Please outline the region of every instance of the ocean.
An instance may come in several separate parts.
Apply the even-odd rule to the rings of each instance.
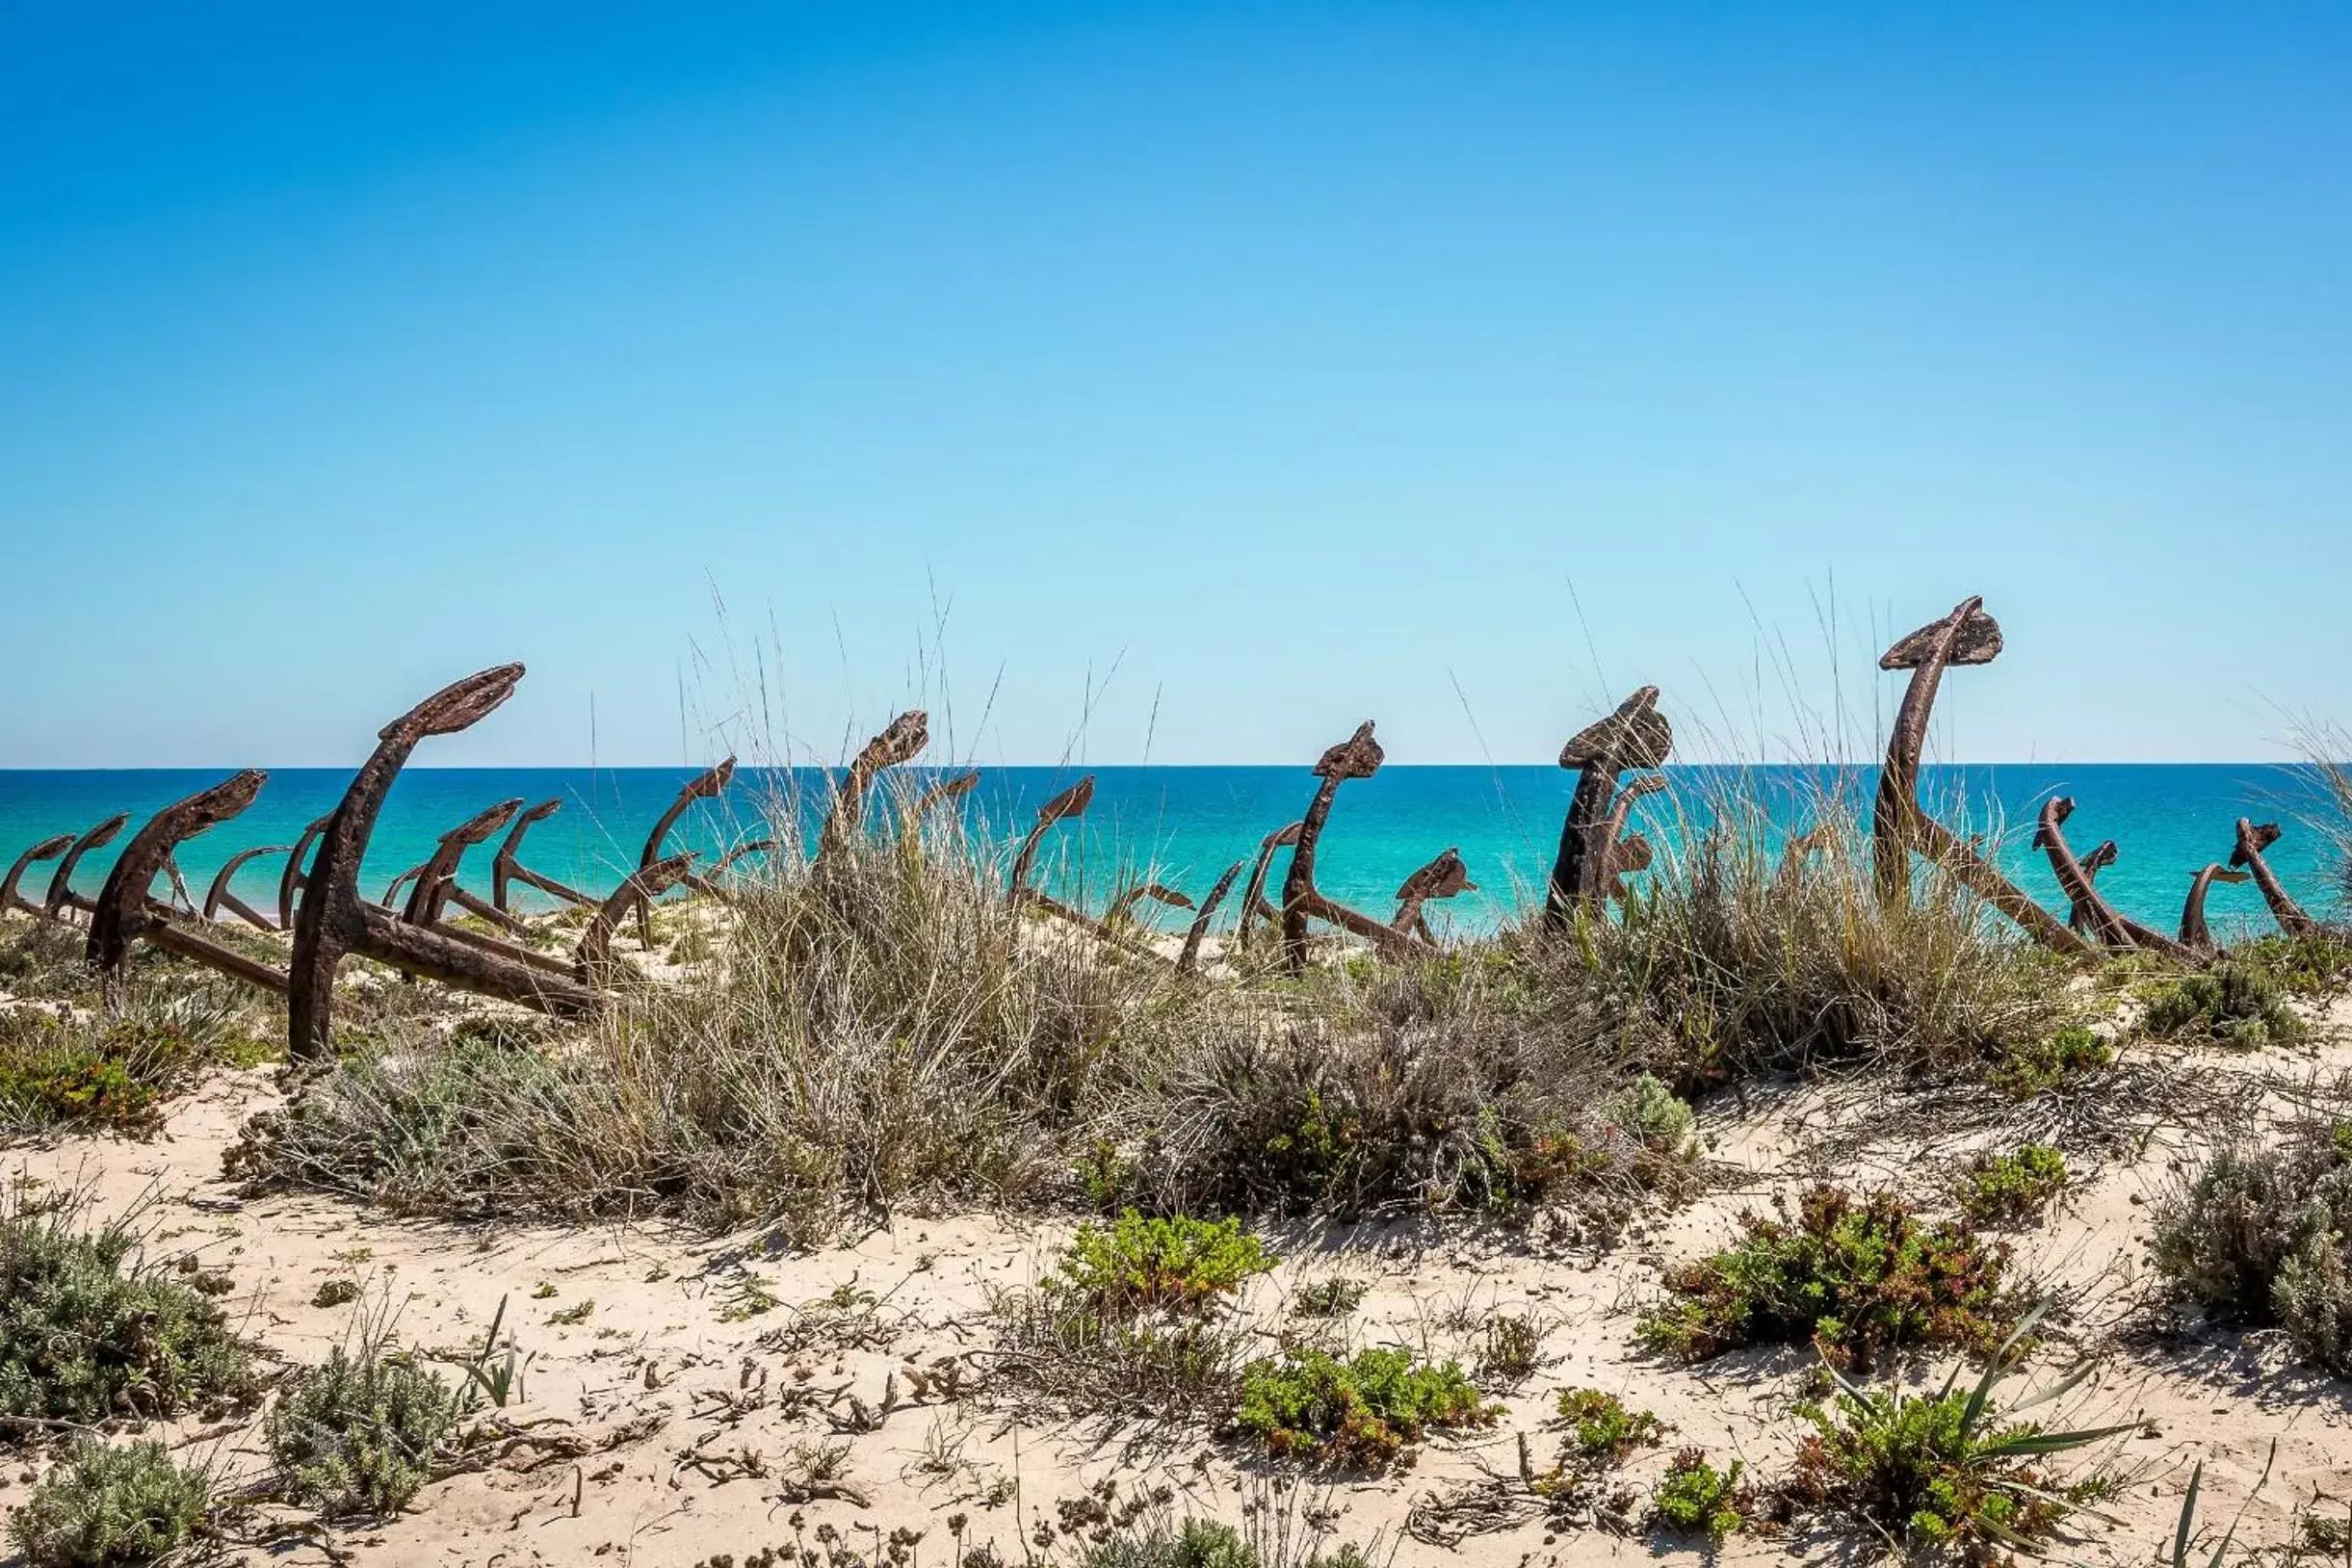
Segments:
[[[2169,932],[2195,870],[2229,853],[2236,817],[2280,821],[2287,833],[2269,857],[2291,890],[2318,914],[2338,906],[2332,851],[2307,822],[2326,815],[2325,797],[2312,771],[2281,764],[2021,764],[1928,767],[1921,791],[1956,829],[1984,832],[2003,869],[2054,910],[2066,908],[2043,857],[2029,847],[2034,813],[2052,793],[2077,798],[2067,834],[2078,854],[2112,837],[2122,852],[2098,884],[2122,911]],[[1405,875],[1449,846],[1460,851],[1478,889],[1430,910],[1434,924],[1463,932],[1490,927],[1541,898],[1574,777],[1553,767],[1396,766],[1343,787],[1318,860],[1323,891],[1385,918]],[[1142,872],[1197,898],[1229,862],[1251,855],[1263,834],[1300,815],[1317,782],[1303,767],[1130,767],[1098,769],[1092,810],[1050,834],[1038,879],[1051,889],[1095,901]],[[429,854],[439,832],[502,798],[562,799],[562,810],[533,829],[522,859],[537,872],[590,892],[608,891],[636,860],[645,833],[691,771],[671,769],[411,769],[400,775],[371,844],[361,884],[371,896]],[[226,771],[0,771],[0,867],[40,837],[83,829],[118,810],[144,815],[227,775]],[[249,845],[292,843],[306,823],[331,809],[351,775],[335,769],[274,771],[252,809],[182,849],[181,864],[198,900],[223,861]],[[803,843],[812,841],[823,772],[742,770],[725,797],[692,807],[672,845],[708,851],[770,832],[769,816],[797,817]],[[1042,800],[1080,776],[1077,769],[989,769],[962,808],[982,832],[1016,840]],[[1637,817],[1662,850],[1737,770],[1695,766],[1668,768],[1673,790],[1644,801]],[[2217,934],[2268,928],[2268,918],[2252,885],[2214,885],[2208,907]],[[281,859],[264,856],[245,866],[233,885],[257,909],[273,911]],[[1795,799],[1806,777],[1793,768],[1746,770],[1766,799]],[[495,839],[470,852],[460,881],[485,896]],[[95,893],[114,849],[86,856],[75,886]],[[1866,803],[1873,780],[1867,769],[1844,782]],[[25,878],[37,899],[50,875],[44,865]]]

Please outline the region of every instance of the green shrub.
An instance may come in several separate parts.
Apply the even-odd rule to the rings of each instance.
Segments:
[[[2323,930],[2295,936],[2277,931],[2232,948],[2229,957],[2264,971],[2290,995],[2318,998],[2337,994],[2352,982],[2352,946],[2339,930]]]
[[[1132,1525],[1088,1547],[1077,1560],[1080,1568],[1372,1568],[1371,1559],[1353,1544],[1344,1544],[1328,1553],[1318,1547],[1300,1557],[1281,1537],[1259,1542],[1267,1533],[1260,1528],[1249,1538],[1221,1522],[1189,1517],[1173,1528],[1163,1521],[1138,1527]]]
[[[1456,1364],[1424,1365],[1402,1348],[1365,1349],[1345,1362],[1317,1349],[1295,1348],[1251,1365],[1244,1372],[1236,1424],[1260,1441],[1271,1457],[1300,1459],[1328,1468],[1376,1472],[1386,1469],[1409,1444],[1419,1443],[1430,1428],[1459,1428],[1490,1424],[1499,1409],[1486,1403]]]
[[[1686,1159],[1695,1151],[1694,1113],[1690,1106],[1659,1078],[1645,1072],[1603,1103],[1603,1122],[1659,1155],[1675,1159]]]
[[[1368,1281],[1344,1276],[1334,1276],[1302,1284],[1292,1297],[1292,1311],[1300,1317],[1340,1318],[1353,1313],[1361,1304],[1369,1290]]]
[[[1957,1551],[1973,1561],[2045,1539],[2079,1505],[2113,1493],[2115,1482],[2102,1474],[2068,1483],[2043,1471],[2038,1460],[2139,1428],[2136,1422],[2087,1430],[2051,1431],[2035,1423],[2003,1420],[1992,1398],[2024,1330],[1997,1353],[1972,1391],[1958,1390],[1949,1380],[1936,1395],[1863,1390],[1843,1380],[1832,1404],[1800,1404],[1798,1413],[1816,1428],[1801,1447],[1784,1495],[1798,1509],[1867,1524],[1877,1535],[1916,1551]],[[2081,1380],[2080,1374],[2046,1394],[2022,1402],[2021,1411],[2060,1396]]]
[[[265,1421],[265,1438],[287,1495],[330,1514],[389,1514],[403,1507],[431,1477],[434,1458],[457,1424],[457,1393],[444,1378],[371,1339],[355,1357],[337,1345],[325,1364],[301,1371]]]
[[[1694,1447],[1678,1450],[1653,1495],[1654,1515],[1660,1524],[1675,1530],[1717,1540],[1741,1529],[1751,1503],[1747,1489],[1739,1484],[1744,1466],[1738,1459],[1719,1472],[1708,1461],[1702,1449]]]
[[[2015,1097],[2025,1098],[2062,1085],[2080,1077],[2110,1067],[2115,1059],[2112,1046],[2086,1026],[2072,1024],[2048,1034],[2012,1044],[1997,1058],[1990,1075],[1991,1084]]]
[[[66,1019],[29,1008],[0,1010],[0,1126],[21,1129],[65,1126],[144,1134],[161,1125],[160,1103],[191,1082],[201,1062],[201,1053],[185,1038],[129,1019],[101,1021]]]
[[[1954,1067],[1994,1058],[2011,1041],[2043,1037],[2076,1014],[2068,967],[2036,950],[1955,879],[1922,864],[1907,900],[1886,901],[1875,888],[1869,833],[1853,813],[1848,777],[1826,776],[1796,785],[1794,799],[1768,798],[1756,776],[1736,773],[1693,802],[1675,855],[1639,880],[1620,918],[1579,921],[1552,949],[1583,970],[1588,992],[1615,1036],[1638,1047],[1659,1076],[1684,1090],[1833,1061],[1881,1060],[1908,1065]],[[1791,821],[1811,821],[1813,853],[1794,871],[1784,857]]]
[[[2305,1024],[2287,1003],[2283,985],[2269,970],[2258,964],[2227,956],[2208,968],[2147,984],[2140,989],[2144,1027],[2154,1033],[2177,1037],[2209,1038],[2247,1048],[2297,1041],[2308,1032]]]
[[[2059,1150],[2046,1145],[2025,1144],[2010,1155],[1980,1154],[1958,1185],[1956,1197],[1964,1215],[1978,1224],[2027,1219],[2047,1209],[2063,1189],[2070,1176],[2063,1157]]]
[[[1672,1297],[1640,1318],[1637,1334],[1651,1347],[1695,1362],[1747,1345],[1812,1342],[1833,1365],[1868,1365],[1883,1352],[1912,1343],[1982,1350],[1997,1343],[2007,1307],[2001,1286],[2009,1251],[1958,1223],[1927,1224],[1894,1193],[1880,1191],[1862,1198],[1822,1184],[1803,1192],[1792,1215],[1783,1198],[1777,1219],[1743,1214],[1740,1239],[1731,1247],[1669,1272],[1665,1284]]]
[[[1108,1228],[1085,1223],[1066,1246],[1048,1289],[1067,1294],[1111,1318],[1129,1318],[1159,1309],[1191,1310],[1235,1290],[1249,1277],[1271,1269],[1277,1262],[1235,1217],[1214,1222],[1186,1216],[1144,1218],[1130,1209]]]
[[[1638,1448],[1658,1445],[1666,1429],[1663,1423],[1650,1410],[1629,1408],[1619,1397],[1589,1388],[1562,1389],[1555,1403],[1559,1418],[1569,1425],[1569,1439],[1577,1454],[1588,1463],[1621,1463]]]
[[[2352,1375],[2352,1259],[2347,1258],[2352,1210],[2352,1126],[2310,1118],[2287,1128],[2274,1141],[2247,1136],[2218,1147],[2191,1178],[2161,1194],[2155,1208],[2153,1248],[2155,1265],[2180,1294],[2199,1302],[2216,1320],[2283,1327],[2305,1359],[2340,1375]]]
[[[115,1418],[165,1416],[249,1391],[248,1360],[215,1303],[142,1259],[133,1214],[86,1232],[76,1229],[79,1202],[34,1203],[18,1195],[0,1215],[0,1414],[95,1424]]]
[[[192,1542],[211,1504],[211,1486],[204,1474],[178,1466],[161,1442],[145,1441],[116,1447],[85,1442],[44,1478],[8,1521],[8,1537],[27,1568],[88,1568],[148,1563]]]

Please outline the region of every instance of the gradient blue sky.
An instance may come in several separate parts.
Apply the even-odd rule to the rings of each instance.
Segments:
[[[349,763],[388,717],[456,673],[516,657],[533,672],[510,709],[428,761],[673,763],[767,732],[825,759],[909,699],[954,708],[956,751],[986,761],[1301,761],[1372,714],[1396,761],[1536,761],[1634,682],[1659,683],[1698,749],[1780,752],[1820,727],[1867,738],[1894,698],[1869,663],[1885,640],[1979,591],[2007,627],[2008,653],[1947,686],[1946,754],[1980,758],[2268,758],[2302,716],[2352,721],[2352,6],[692,5],[28,4],[0,5],[0,563],[9,580],[0,766]]]

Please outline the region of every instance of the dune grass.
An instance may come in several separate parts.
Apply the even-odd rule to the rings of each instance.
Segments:
[[[740,888],[692,970],[630,990],[582,1029],[532,1044],[390,1006],[280,1111],[257,1121],[240,1160],[253,1174],[354,1192],[419,1214],[676,1214],[715,1225],[768,1220],[804,1238],[906,1204],[1087,1204],[1110,1213],[1517,1213],[1566,1202],[1610,1213],[1688,1190],[1697,1145],[1677,1096],[1764,1074],[1875,1060],[1909,1068],[1986,1067],[2076,1020],[2069,973],[1929,868],[1909,904],[1884,905],[1869,885],[1867,840],[1835,791],[1822,792],[1813,858],[1792,875],[1760,803],[1718,799],[1622,908],[1554,931],[1535,917],[1406,962],[1332,950],[1295,976],[1257,950],[1230,954],[1199,978],[1006,900],[1006,850],[950,820],[913,830],[908,810],[869,810],[870,830],[824,864],[780,851]]]

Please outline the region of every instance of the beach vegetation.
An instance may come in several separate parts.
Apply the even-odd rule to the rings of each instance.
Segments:
[[[1302,1461],[1319,1468],[1367,1473],[1382,1473],[1433,1429],[1461,1429],[1491,1424],[1501,1409],[1484,1398],[1456,1363],[1424,1364],[1402,1348],[1367,1348],[1344,1359],[1314,1347],[1295,1347],[1250,1365],[1243,1373],[1234,1425],[1256,1441],[1270,1457]]]
[[[1666,1274],[1667,1297],[1638,1319],[1637,1338],[1652,1349],[1693,1363],[1751,1345],[1810,1344],[1833,1366],[1868,1367],[1892,1350],[1916,1344],[1984,1353],[1999,1342],[2013,1312],[2002,1279],[2009,1256],[2006,1245],[1989,1242],[1963,1221],[1929,1222],[1895,1194],[1883,1190],[1858,1195],[1825,1184],[1805,1189],[1793,1204],[1782,1197],[1770,1216],[1747,1212],[1734,1244]]]
[[[1719,1470],[1697,1446],[1677,1450],[1654,1491],[1652,1508],[1654,1519],[1667,1529],[1718,1541],[1743,1529],[1755,1507],[1753,1489],[1742,1483],[1744,1462],[1735,1459]]]
[[[2153,1263],[2180,1296],[2197,1303],[2217,1322],[2282,1329],[2303,1359],[2339,1376],[2352,1375],[2352,1123],[2311,1115],[2268,1135],[2246,1129],[2224,1139],[2200,1165],[2159,1194],[2154,1212]]]
[[[1620,1397],[1591,1388],[1575,1388],[1560,1390],[1555,1402],[1557,1418],[1566,1425],[1571,1450],[1586,1464],[1620,1464],[1640,1448],[1657,1446],[1662,1439],[1666,1425],[1653,1411],[1628,1406]]]
[[[213,1484],[203,1472],[179,1464],[162,1442],[147,1440],[114,1446],[87,1440],[77,1444],[8,1518],[8,1537],[24,1568],[123,1568],[155,1562],[193,1544],[213,1506]]]
[[[111,1009],[20,1006],[0,1008],[0,1131],[89,1130],[145,1136],[160,1127],[166,1101],[190,1089],[215,1065],[253,1066],[272,1051],[259,1037],[269,1029],[247,999],[224,982],[162,983],[142,980]]]
[[[2009,1153],[1979,1153],[1956,1186],[1955,1196],[1963,1215],[1974,1224],[1987,1224],[2026,1220],[2045,1211],[2056,1199],[2070,1177],[2063,1154],[2051,1146],[2027,1143]]]
[[[2206,968],[2144,983],[2136,993],[2142,1005],[2141,1025],[2150,1033],[2170,1037],[2211,1040],[2250,1049],[2300,1040],[2309,1031],[2287,998],[2287,988],[2269,966],[2256,960],[2230,956]]]
[[[1868,1390],[1839,1376],[1834,1398],[1798,1406],[1798,1415],[1812,1426],[1782,1493],[1793,1510],[1864,1526],[1876,1537],[1915,1553],[1951,1554],[1970,1561],[2003,1558],[2012,1550],[2030,1551],[2048,1540],[2075,1510],[2116,1492],[2117,1481],[2102,1472],[2067,1480],[2049,1472],[2049,1458],[2142,1429],[2138,1421],[2083,1429],[2053,1429],[2017,1417],[2063,1397],[2085,1379],[2090,1368],[2005,1409],[1995,1397],[2026,1332],[2044,1309],[2038,1307],[1991,1359],[1971,1389],[1950,1378],[1934,1394],[1891,1387]]]
[[[1145,1218],[1130,1209],[1109,1227],[1084,1223],[1063,1250],[1059,1265],[1046,1289],[1067,1294],[1097,1313],[1126,1319],[1158,1309],[1191,1310],[1235,1291],[1251,1276],[1270,1270],[1277,1262],[1236,1217],[1211,1221],[1186,1216]]]
[[[86,1228],[84,1201],[77,1193],[47,1197],[19,1189],[0,1208],[0,1413],[26,1424],[0,1431],[0,1442],[19,1439],[44,1422],[89,1427],[118,1419],[166,1417],[244,1400],[252,1390],[249,1357],[213,1300],[142,1254],[138,1211]]]
[[[265,1419],[264,1436],[283,1495],[332,1515],[397,1513],[431,1477],[435,1459],[453,1434],[460,1411],[458,1391],[445,1378],[392,1346],[379,1331],[365,1329],[354,1351],[338,1344],[325,1363],[300,1371]]]
[[[2115,1058],[2112,1044],[2085,1024],[2069,1024],[2045,1034],[2011,1042],[2000,1051],[1994,1061],[1988,1078],[1995,1087],[2020,1100],[2067,1087],[2112,1067]]]

